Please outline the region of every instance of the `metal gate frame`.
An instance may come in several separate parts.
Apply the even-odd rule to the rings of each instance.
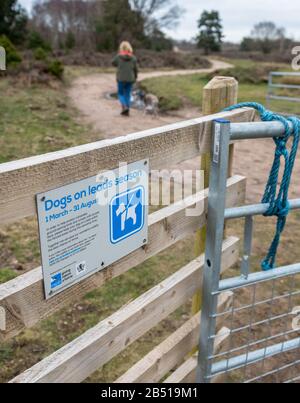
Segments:
[[[300,97],[291,97],[282,95],[278,95],[274,94],[274,89],[291,89],[300,90],[300,85],[292,84],[290,84],[274,83],[273,78],[276,77],[296,77],[300,78],[300,73],[294,72],[274,72],[274,71],[269,73],[268,85],[267,104],[269,105],[271,100],[280,100],[292,102],[300,102]]]
[[[231,123],[225,120],[215,120],[214,125],[214,132],[213,155],[211,166],[208,215],[207,236],[202,301],[201,325],[197,377],[197,383],[209,383],[217,376],[224,374],[229,375],[232,371],[240,369],[245,371],[244,382],[251,382],[264,380],[269,376],[285,369],[297,370],[286,382],[290,382],[300,380],[300,337],[290,339],[291,335],[295,333],[300,336],[299,330],[286,330],[274,336],[271,331],[272,323],[275,319],[272,315],[272,305],[280,299],[275,293],[275,281],[284,278],[290,278],[294,281],[296,275],[300,273],[300,263],[275,269],[267,272],[256,272],[250,273],[250,261],[253,233],[253,216],[264,214],[268,210],[269,204],[252,205],[229,209],[225,209],[226,195],[226,185],[229,157],[229,145],[232,140],[237,140],[282,137],[285,131],[283,124],[279,122],[237,123]],[[254,318],[250,319],[245,329],[249,332],[249,339],[245,344],[237,348],[231,344],[225,353],[214,355],[214,345],[216,338],[216,330],[217,320],[220,316],[231,315],[232,323],[234,314],[247,308],[254,311],[256,307],[266,302],[271,308],[271,312],[268,317],[259,322],[262,326],[269,327],[270,335],[254,343],[250,336],[254,325]],[[242,260],[240,277],[221,280],[221,254],[224,231],[225,220],[245,217],[244,255]],[[245,289],[245,287],[253,287],[254,297],[246,308],[236,308],[234,302],[231,312],[217,313],[218,298],[221,292]],[[293,359],[291,364],[265,372],[261,375],[246,379],[246,371],[249,366],[256,363],[260,363],[264,366],[267,359],[290,351],[299,353],[298,359]],[[256,288],[258,284],[268,284],[272,285],[271,298],[256,303]],[[288,293],[284,293],[284,298],[288,298],[290,306],[293,296],[300,296],[300,289],[295,290],[291,283]],[[300,209],[300,199],[290,200],[291,210]],[[282,320],[290,316],[289,312],[275,318]],[[263,343],[268,343],[264,348],[252,349],[256,346]],[[241,329],[232,328],[230,332],[232,336]],[[277,344],[272,342],[281,336],[284,340]]]

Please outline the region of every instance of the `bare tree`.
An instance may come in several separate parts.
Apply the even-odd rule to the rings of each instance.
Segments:
[[[161,30],[163,28],[170,28],[176,26],[183,11],[176,3],[176,0],[51,0],[36,0],[33,9],[31,23],[32,29],[37,31],[55,50],[59,47],[90,49],[95,48],[106,50],[114,49],[122,38],[130,39],[137,46],[152,47],[152,40],[159,40],[160,46],[167,40]]]
[[[36,30],[55,47],[59,47],[60,45],[65,43],[66,39],[72,34],[75,39],[76,45],[81,47],[89,45],[94,34],[93,29],[93,22],[96,18],[100,18],[102,10],[102,5],[104,0],[93,0],[89,1],[81,0],[70,0],[66,1],[62,0],[36,0],[33,7],[32,16],[32,27]]]
[[[178,6],[174,0],[131,0],[130,3],[132,7],[135,11],[139,12],[143,18],[145,23],[145,29],[148,34],[158,29],[167,28],[172,28],[177,26],[179,22],[181,15],[185,12],[182,8]]]
[[[277,42],[283,43],[284,41],[286,32],[284,28],[280,27],[277,27],[274,23],[269,21],[264,21],[266,22],[261,22],[255,25],[251,33],[251,37],[258,43],[260,44],[261,50],[265,53],[270,53],[274,47],[274,44],[279,43]]]

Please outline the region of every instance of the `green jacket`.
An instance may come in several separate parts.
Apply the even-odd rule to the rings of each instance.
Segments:
[[[113,65],[118,68],[117,69],[117,80],[121,82],[127,82],[132,83],[136,82],[138,75],[138,71],[137,60],[135,56],[125,55],[117,55],[113,60]]]

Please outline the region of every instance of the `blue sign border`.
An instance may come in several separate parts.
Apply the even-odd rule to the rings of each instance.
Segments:
[[[113,197],[110,203],[109,214],[110,212],[110,242],[113,244],[117,244],[126,239],[141,231],[143,229],[145,222],[145,188],[142,186],[138,186],[138,187],[130,189],[124,192],[118,194]],[[113,239],[112,235],[113,235],[112,214],[112,207],[114,200],[127,194],[131,192],[135,192],[139,190],[139,189],[142,190],[143,196],[143,207],[142,222],[141,226],[134,231],[118,239],[117,241]]]

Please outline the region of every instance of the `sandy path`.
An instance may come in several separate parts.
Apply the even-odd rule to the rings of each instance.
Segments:
[[[80,119],[87,123],[92,125],[96,133],[99,132],[102,138],[111,138],[142,130],[153,128],[183,120],[199,117],[200,113],[197,108],[191,108],[178,111],[176,114],[160,116],[157,119],[150,116],[144,116],[142,112],[133,110],[131,119],[125,119],[119,115],[119,106],[117,101],[105,99],[104,94],[114,92],[116,87],[115,74],[93,74],[95,75],[84,76],[79,78],[74,81],[69,93],[73,103],[80,113]],[[263,193],[273,156],[273,144],[272,140],[261,140],[259,141],[247,141],[239,142],[236,146],[234,172],[248,177],[248,201],[251,203],[259,202]],[[207,73],[231,67],[229,64],[216,60],[212,60],[212,65],[211,69],[191,70],[167,71],[158,71],[140,74],[140,80],[153,77],[166,76],[185,75],[195,73]],[[299,187],[300,169],[300,159],[298,158],[295,168],[294,177],[291,188],[291,197],[300,197]],[[181,168],[190,169],[198,169],[199,165],[199,159],[182,163]]]
[[[112,93],[116,91],[116,83],[115,74],[96,74],[92,75],[80,77],[74,81],[69,93],[73,103],[81,113],[83,118],[86,123],[92,124],[95,131],[101,133],[101,137],[110,138],[126,134],[133,132],[157,127],[182,120],[199,116],[200,114],[196,107],[188,111],[184,110],[172,115],[166,115],[155,118],[148,116],[144,116],[142,112],[133,110],[131,119],[125,119],[120,116],[120,109],[118,101],[110,100],[105,99],[104,94],[108,93]],[[232,67],[228,64],[220,61],[212,61],[212,67],[208,69],[192,70],[158,71],[147,73],[141,73],[138,80],[143,80],[149,78],[164,76],[187,75],[195,73],[209,73],[217,70]]]

